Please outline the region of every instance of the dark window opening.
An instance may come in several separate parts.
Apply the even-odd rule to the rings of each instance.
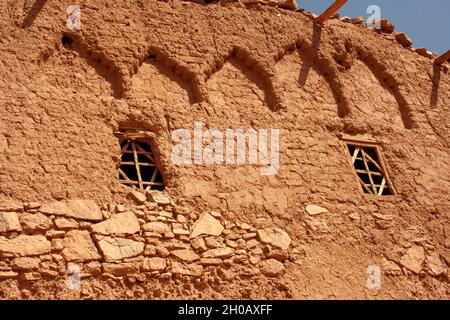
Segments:
[[[378,148],[375,146],[365,146],[361,144],[353,144],[350,142],[346,143],[351,159],[352,163],[359,181],[360,182],[364,192],[370,194],[384,196],[389,195],[393,195],[394,193],[380,157]]]
[[[73,43],[73,39],[71,37],[64,35],[61,39],[61,43],[62,41],[63,46],[68,47],[70,48]]]
[[[148,132],[136,131],[129,132],[127,131],[121,131],[115,134],[119,137],[121,151],[120,160],[117,168],[119,181],[128,186],[142,190],[164,190],[164,185],[161,173],[156,163],[155,156],[148,139],[152,134]]]

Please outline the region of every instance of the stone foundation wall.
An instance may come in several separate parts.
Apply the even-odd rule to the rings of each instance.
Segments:
[[[3,203],[0,208],[0,280],[17,279],[21,281],[35,281],[44,278],[69,278],[77,269],[81,279],[98,276],[109,278],[123,277],[143,279],[147,277],[170,278],[174,275],[201,277],[204,272],[208,273],[211,269],[236,264],[245,268],[245,272],[250,276],[261,273],[269,277],[278,276],[285,270],[284,263],[294,263],[301,252],[292,245],[290,236],[282,229],[269,226],[265,228],[257,228],[246,223],[226,220],[219,212],[210,211],[199,214],[180,204],[175,203],[162,193],[148,192],[149,202],[143,194],[136,191],[129,194],[137,204],[133,205],[114,205],[101,209],[91,200],[70,200],[44,204],[36,203],[15,204],[11,203]]]

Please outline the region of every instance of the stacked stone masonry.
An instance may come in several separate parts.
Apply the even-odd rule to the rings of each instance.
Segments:
[[[153,277],[170,277],[174,274],[199,277],[210,268],[226,265],[230,266],[236,263],[242,266],[248,276],[262,273],[270,277],[277,276],[285,269],[283,263],[287,261],[293,262],[300,257],[296,249],[292,250],[291,239],[287,233],[280,228],[272,227],[257,229],[246,223],[226,220],[219,212],[204,212],[200,216],[188,209],[176,204],[165,195],[159,194],[157,202],[153,201],[155,192],[148,192],[149,201],[138,200],[138,204],[129,206],[120,205],[116,206],[112,205],[102,211],[93,201],[85,200],[58,201],[46,204],[34,203],[19,204],[13,203],[2,203],[0,215],[0,254],[1,262],[0,279],[18,279],[26,281],[34,281],[42,278],[61,277],[65,279],[76,264],[82,279],[102,274],[103,277],[127,277],[127,279]],[[137,191],[131,191],[129,197],[142,200],[142,194]]]

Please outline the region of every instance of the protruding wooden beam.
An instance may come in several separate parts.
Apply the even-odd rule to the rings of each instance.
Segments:
[[[321,24],[322,24],[328,19],[338,10],[349,0],[336,0],[331,6],[318,17],[315,20],[316,23]]]
[[[434,63],[437,65],[441,65],[445,62],[449,60],[450,60],[450,50],[448,50],[448,51],[436,59]]]
[[[29,10],[26,17],[25,18],[22,23],[22,28],[26,28],[30,27],[33,23],[37,16],[41,11],[48,0],[35,0],[35,1],[32,6]],[[26,2],[30,2],[32,1],[28,1]]]

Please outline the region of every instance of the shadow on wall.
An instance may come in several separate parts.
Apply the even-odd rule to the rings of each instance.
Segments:
[[[123,77],[122,77],[119,69],[112,63],[109,60],[104,54],[99,51],[95,51],[91,50],[86,46],[85,42],[75,36],[65,34],[61,39],[61,43],[65,48],[75,52],[89,64],[97,73],[100,76],[110,83],[113,97],[120,98],[123,92]]]
[[[47,0],[36,0],[33,4],[30,10],[28,11],[27,15],[23,21],[21,27],[23,28],[27,28],[31,26],[39,13],[40,13],[45,4],[46,4]]]
[[[410,108],[404,96],[400,91],[398,82],[392,74],[388,70],[384,63],[378,60],[371,52],[362,50],[361,48],[357,48],[357,58],[367,66],[372,73],[377,79],[382,87],[386,89],[395,99],[397,103],[404,128],[408,129],[412,129],[415,125],[411,112]]]
[[[311,44],[308,44],[305,40],[301,40],[296,44],[300,54],[302,50],[306,54],[310,56],[311,63],[314,64],[316,69],[321,72],[321,73],[331,89],[337,105],[338,111],[338,115],[340,118],[344,118],[350,114],[349,104],[343,91],[343,85],[339,75],[338,69],[334,67],[330,59],[320,55],[320,49],[322,30],[322,26],[314,24]],[[299,84],[303,86],[306,82],[309,70],[302,66],[299,77]]]
[[[221,58],[216,60],[215,64],[211,70],[207,71],[207,77],[206,82],[216,73],[222,69],[227,62],[228,62],[241,72],[248,80],[256,85],[264,94],[264,104],[272,111],[278,111],[281,107],[279,98],[273,84],[271,72],[253,57],[251,55],[248,50],[238,47],[234,47],[224,59]]]
[[[311,69],[315,70],[321,74],[330,87],[337,105],[337,113],[340,118],[344,118],[350,114],[349,105],[343,90],[344,87],[337,68],[333,64],[331,60],[320,54],[320,50],[322,31],[322,27],[319,25],[313,25],[313,30],[311,42],[307,41],[307,39],[298,39],[294,45],[287,46],[283,51],[278,53],[275,57],[275,63],[281,60],[285,55],[290,53],[296,48],[300,57],[305,55],[307,58],[302,65],[298,78],[298,82],[301,87],[306,85]]]
[[[179,72],[177,73],[177,68],[172,66],[177,66],[176,62],[171,60],[171,63],[165,61],[161,59],[160,55],[156,53],[150,53],[147,57],[143,62],[139,68],[145,63],[151,65],[157,69],[159,73],[165,77],[169,80],[175,82],[186,92],[188,96],[189,104],[193,104],[199,102],[203,100],[203,96],[193,74],[188,76],[184,76]],[[132,75],[132,77],[136,75],[140,71],[138,71]]]
[[[170,80],[176,82],[182,88],[186,91],[189,100],[189,104],[193,104],[199,101],[198,94],[195,94],[195,90],[190,82],[178,76],[174,71],[174,70],[162,64],[157,62],[156,57],[150,55],[148,60],[145,62],[154,66],[162,75],[166,77]]]
[[[131,87],[132,78],[138,73],[144,62],[152,65],[163,75],[167,77],[167,78],[176,82],[187,91],[188,95],[189,103],[192,104],[201,102],[205,100],[207,95],[204,91],[202,84],[196,73],[191,70],[188,65],[183,65],[172,57],[170,57],[168,53],[157,47],[150,46],[144,50],[142,55],[134,62],[134,66],[127,78],[123,80],[128,84],[123,84],[126,89],[125,95],[129,90],[130,85]]]
[[[312,42],[311,51],[316,55],[318,54],[320,47],[320,45],[322,30],[321,26],[313,24],[313,31]],[[312,68],[313,63],[309,60],[306,61],[308,62],[303,63],[300,72],[299,76],[298,81],[301,86],[303,86],[307,83],[307,79],[311,68]]]
[[[351,115],[351,108],[350,103],[347,97],[342,70],[350,70],[353,58],[357,59],[364,63],[380,84],[385,89],[395,98],[396,102],[404,128],[408,129],[412,129],[415,125],[410,108],[406,99],[400,89],[398,81],[395,78],[388,70],[384,63],[377,60],[375,56],[363,48],[348,43],[344,52],[340,53],[336,52],[334,59],[320,53],[321,30],[320,26],[314,26],[311,42],[306,39],[299,39],[295,46],[288,46],[274,58],[276,63],[296,48],[300,56],[306,56],[300,70],[298,82],[301,87],[306,86],[311,69],[319,71],[330,87],[338,107],[338,117],[345,118]],[[431,101],[432,105],[436,105],[439,80],[439,70],[435,70],[435,74],[433,94]]]
[[[238,47],[233,47],[225,57],[219,57],[211,69],[206,71],[206,79],[200,81],[196,73],[172,58],[158,48],[150,47],[137,62],[134,69],[129,76],[123,76],[119,68],[112,63],[100,50],[91,50],[79,35],[65,34],[62,39],[63,46],[78,53],[97,73],[111,84],[112,93],[114,97],[121,98],[128,87],[129,81],[137,72],[144,61],[155,66],[163,76],[180,84],[188,92],[189,104],[206,100],[210,100],[206,91],[206,82],[228,62],[241,72],[247,79],[255,84],[264,94],[264,102],[273,112],[281,108],[280,98],[274,87],[272,71],[262,64],[245,49]],[[344,93],[344,86],[340,74],[339,65],[346,67],[337,60],[320,53],[322,30],[320,26],[314,25],[311,40],[300,39],[294,44],[285,48],[277,55],[275,60],[278,61],[296,47],[300,55],[305,55],[309,58],[302,64],[298,79],[299,85],[304,86],[307,82],[311,68],[319,71],[327,82],[331,89],[338,107],[338,116],[345,119],[350,113],[350,105]],[[411,129],[414,125],[410,109],[405,98],[399,88],[399,84],[383,63],[379,61],[367,50],[356,46],[356,50],[352,49],[353,45],[349,44],[344,55],[349,55],[352,51],[356,51],[356,58],[365,63],[383,87],[389,91],[396,99],[405,129]],[[439,68],[435,66],[433,78],[433,90],[430,103],[433,108],[437,105],[440,73]],[[41,8],[46,1],[36,1],[33,7]],[[39,9],[32,9],[36,13]]]
[[[433,85],[432,86],[432,91],[430,99],[430,108],[436,108],[438,103],[439,93],[439,89],[441,74],[441,67],[438,65],[434,64],[433,67],[433,74],[432,81]]]
[[[264,92],[264,102],[267,107],[268,105],[271,109],[273,105],[273,102],[271,98],[270,93],[267,92],[266,83],[264,83],[264,79],[256,74],[255,72],[247,67],[242,63],[240,61],[233,57],[232,57],[228,59],[228,63],[229,63],[234,67],[240,71],[249,81],[255,84],[258,88],[260,90]]]

